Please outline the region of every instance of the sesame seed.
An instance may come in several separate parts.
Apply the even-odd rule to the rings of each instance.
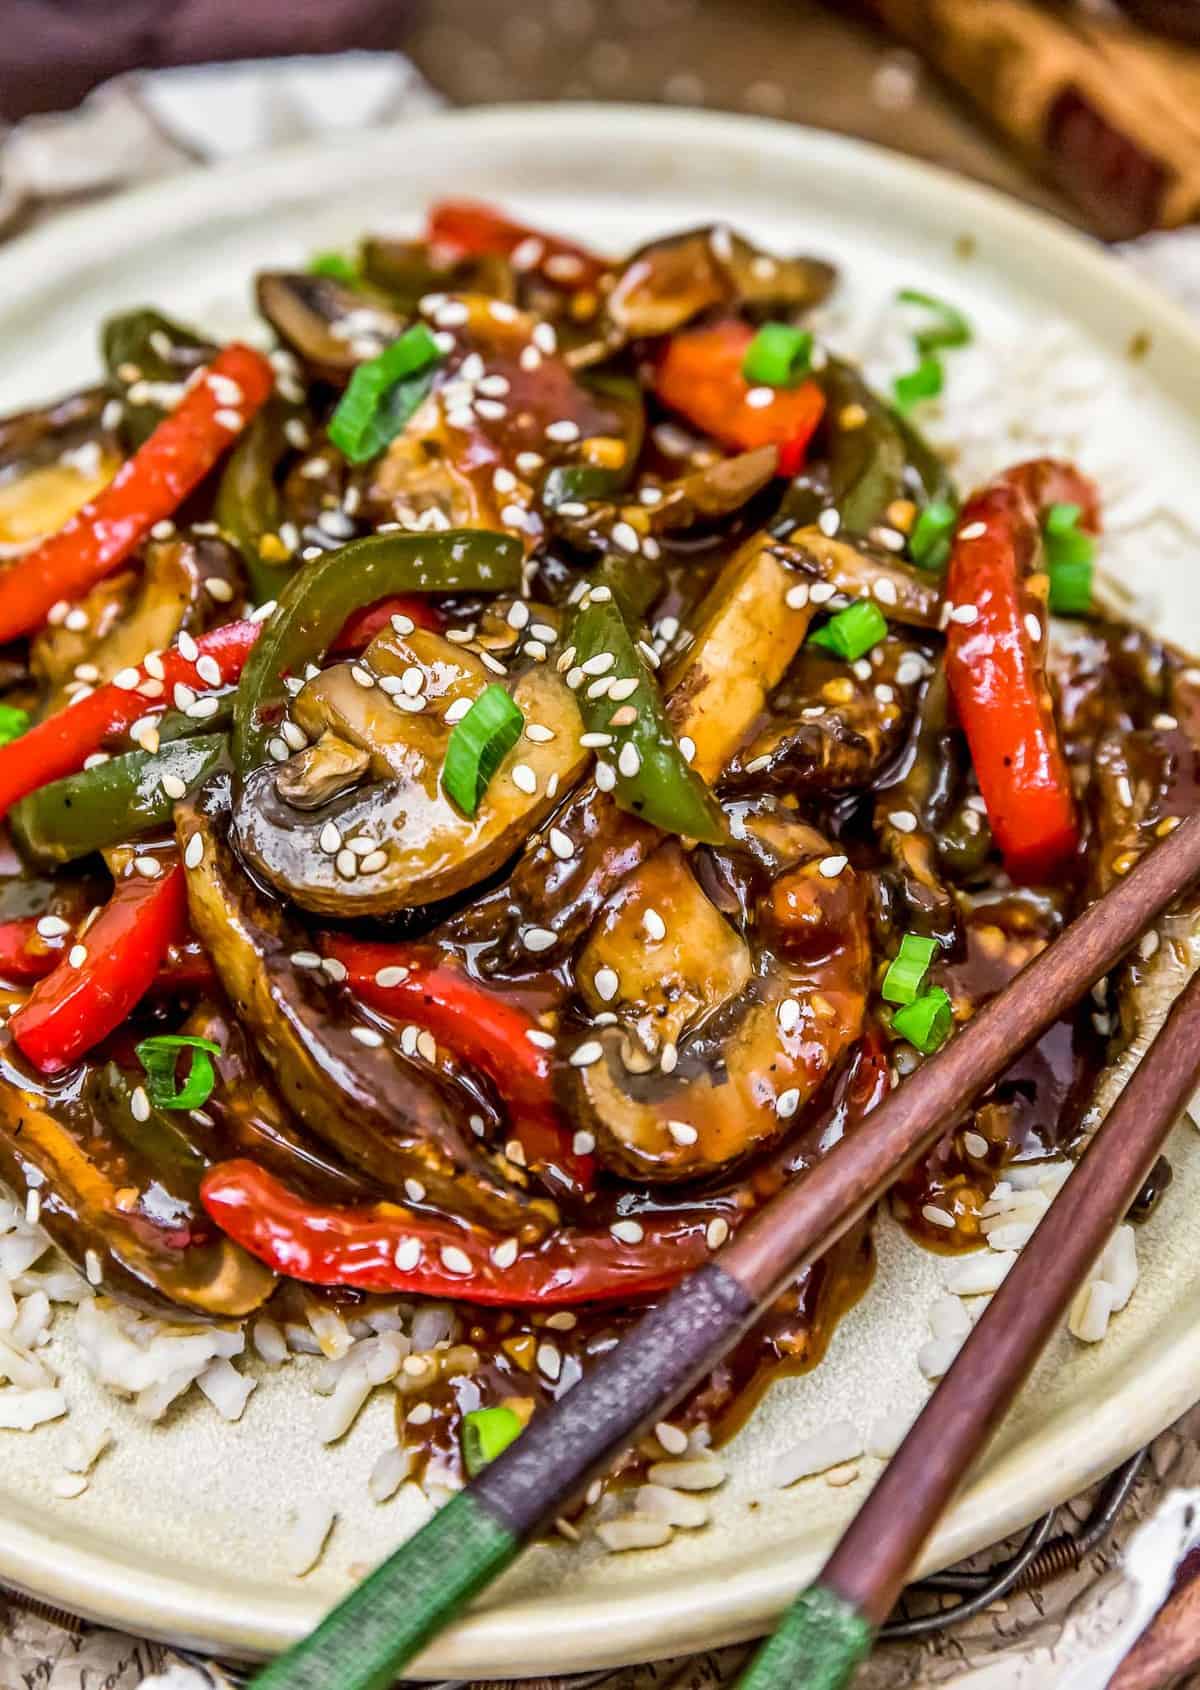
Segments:
[[[531,339],[534,345],[542,352],[548,356],[553,355],[557,349],[557,336],[553,325],[548,322],[542,321],[536,324],[532,330]]]
[[[603,966],[595,972],[593,983],[598,996],[605,1002],[610,1002],[616,997],[620,984],[619,975],[614,969],[608,966]]]
[[[557,1381],[561,1374],[562,1362],[561,1354],[555,1345],[546,1340],[537,1345],[536,1356],[537,1366],[544,1375],[553,1381]]]
[[[873,689],[875,698],[882,703],[893,703],[895,696],[894,689],[889,685],[885,683],[879,683]]]
[[[204,852],[204,841],[201,834],[197,832],[190,836],[184,850],[184,863],[187,868],[196,868],[202,863]]]
[[[607,696],[613,683],[612,677],[603,676],[590,684],[586,690],[586,698],[593,699]]]
[[[585,660],[580,667],[586,676],[603,676],[615,665],[616,659],[614,654],[610,652],[600,652]]]
[[[1153,930],[1148,930],[1141,938],[1138,948],[1140,957],[1144,960],[1149,960],[1157,951],[1160,943],[1158,934]]]
[[[442,1264],[447,1272],[457,1275],[467,1275],[471,1273],[472,1266],[469,1258],[463,1250],[454,1245],[443,1245],[439,1253]]]
[[[913,812],[908,810],[897,810],[888,814],[888,820],[892,826],[902,833],[909,834],[914,832],[918,825],[917,818]]]
[[[768,386],[757,386],[750,389],[744,396],[744,403],[748,406],[756,409],[768,407],[773,404],[775,396],[775,390]]]
[[[894,607],[898,601],[898,594],[896,585],[892,580],[886,577],[877,577],[872,584],[874,595],[879,602]]]
[[[658,912],[652,907],[648,907],[643,914],[643,924],[648,935],[655,941],[662,941],[666,935],[666,923]]]
[[[268,741],[267,749],[272,759],[278,762],[284,762],[288,760],[289,754],[289,748],[286,742],[280,737],[274,737]]]
[[[211,655],[205,654],[198,658],[195,665],[198,677],[210,686],[219,686],[222,681],[222,675],[219,665]]]
[[[543,927],[534,926],[525,929],[521,936],[524,947],[535,954],[549,950],[556,942],[556,936],[553,931]]]
[[[839,530],[841,523],[840,513],[834,509],[825,509],[818,515],[817,524],[823,534],[831,538],[835,536]]]
[[[556,737],[554,731],[545,725],[538,723],[527,723],[525,729],[525,737],[535,743],[548,743]]]
[[[985,1158],[989,1150],[988,1140],[976,1132],[966,1131],[963,1139],[964,1147],[969,1155],[977,1159]]]
[[[615,785],[616,773],[612,766],[603,762],[597,762],[594,773],[595,784],[600,791],[611,791]]]
[[[797,1000],[789,998],[782,1001],[777,1012],[777,1017],[780,1028],[785,1033],[789,1033],[795,1029],[799,1022],[801,1013],[800,1005]]]
[[[595,1150],[595,1136],[589,1132],[581,1130],[573,1135],[572,1148],[575,1154],[583,1156],[589,1155]]]
[[[950,621],[965,626],[973,625],[979,618],[978,608],[972,604],[962,604],[954,607],[950,614]]]
[[[511,772],[513,783],[520,791],[528,795],[534,795],[537,791],[537,778],[535,773],[529,765],[520,762],[514,766]]]
[[[631,554],[637,554],[640,549],[640,541],[637,531],[627,521],[618,521],[613,527],[611,536],[615,544],[625,551]]]
[[[640,1243],[644,1237],[644,1229],[640,1222],[632,1219],[622,1219],[612,1224],[609,1229],[612,1236],[621,1242],[632,1244]]]
[[[924,1219],[931,1224],[947,1229],[954,1229],[956,1223],[953,1215],[942,1207],[932,1204],[926,1204],[922,1206],[921,1213]],[[982,529],[983,525],[977,525]]]
[[[987,531],[986,523],[978,521],[959,530],[957,537],[962,540],[972,540],[983,537]]]
[[[139,1085],[133,1091],[130,1098],[130,1111],[136,1121],[143,1122],[148,1121],[151,1111],[151,1104],[145,1088]]]
[[[627,742],[621,748],[618,758],[618,769],[621,775],[627,778],[632,778],[637,775],[641,767],[641,756],[636,746],[631,742]]]
[[[803,582],[790,588],[785,596],[785,603],[788,608],[796,610],[803,609],[809,604],[810,590],[808,585]]]
[[[847,857],[843,855],[830,855],[820,860],[818,864],[818,871],[824,878],[833,878],[839,875],[847,865],[848,861]]]
[[[381,871],[386,865],[388,859],[386,850],[376,849],[361,859],[360,864],[360,871],[365,874],[372,874]]]
[[[1156,730],[1170,731],[1178,726],[1177,719],[1171,714],[1159,713],[1152,720],[1152,725]]]
[[[103,1277],[102,1264],[98,1253],[93,1249],[89,1248],[85,1253],[85,1274],[88,1282],[94,1286],[100,1285]]]
[[[484,420],[499,421],[507,415],[507,408],[500,400],[488,398],[477,398],[474,402],[475,414]]]
[[[65,936],[70,930],[70,926],[63,918],[53,915],[47,915],[38,920],[36,929],[40,936],[49,938]]]
[[[625,677],[613,681],[609,689],[609,697],[613,700],[619,702],[631,697],[638,687],[640,683],[637,677]]]
[[[614,728],[634,725],[638,718],[638,710],[632,705],[627,704],[622,706],[609,717],[609,725]],[[617,683],[610,690],[610,699],[615,692]]]
[[[580,430],[577,424],[569,419],[561,419],[547,425],[545,432],[547,438],[558,443],[572,443],[580,438]]]
[[[557,827],[552,827],[549,833],[548,840],[551,851],[560,861],[568,861],[575,855],[575,846],[568,835]]]
[[[467,697],[461,697],[454,700],[444,713],[443,720],[447,725],[454,725],[463,719],[469,712],[472,707],[472,700]]]
[[[280,730],[281,735],[293,750],[303,750],[308,744],[307,736],[297,724],[289,720],[281,723]]]
[[[497,1267],[504,1268],[511,1267],[518,1257],[519,1247],[517,1240],[509,1238],[493,1248],[491,1252],[491,1260]]]
[[[718,1249],[725,1243],[729,1236],[730,1230],[728,1222],[724,1217],[718,1216],[709,1222],[706,1231],[706,1243],[710,1249]]]
[[[809,599],[812,604],[819,605],[827,602],[835,596],[836,588],[829,582],[817,582],[812,584],[809,590]]]
[[[88,954],[85,946],[77,944],[69,951],[67,960],[70,966],[77,969],[82,968],[87,959]]]
[[[64,620],[64,626],[69,630],[75,632],[81,632],[87,629],[89,625],[89,620],[86,612],[79,608],[75,608],[68,612]]]
[[[363,1026],[356,1026],[351,1028],[351,1037],[361,1044],[369,1048],[377,1048],[383,1045],[383,1036],[374,1029]]]
[[[137,688],[142,678],[137,668],[126,668],[113,675],[112,684],[119,689],[125,691],[132,691]]]
[[[141,876],[151,879],[157,878],[161,873],[161,864],[156,858],[149,856],[139,856],[134,859],[134,868]]]
[[[484,667],[494,673],[504,675],[508,673],[505,665],[493,657],[489,652],[481,651],[479,655]]]
[[[603,1048],[599,1041],[590,1040],[578,1045],[568,1058],[572,1066],[579,1067],[590,1066],[601,1059],[603,1055]]]
[[[677,1046],[669,1041],[663,1044],[659,1062],[660,1070],[665,1074],[670,1074],[675,1070],[678,1060],[678,1053]]]
[[[250,611],[249,620],[260,624],[268,620],[274,613],[277,607],[277,601],[270,600]],[[232,596],[232,588],[229,595]]]
[[[342,835],[334,822],[328,821],[324,825],[319,836],[319,844],[321,849],[328,854],[335,855],[342,847]]]
[[[205,590],[217,602],[228,603],[234,598],[233,584],[221,577],[207,577],[204,583]]]
[[[322,959],[319,954],[313,951],[300,950],[291,954],[290,961],[294,967],[302,969],[320,969]]]
[[[668,1120],[666,1124],[668,1133],[674,1141],[681,1146],[690,1146],[698,1141],[698,1130],[689,1123],[678,1120]]]
[[[526,1039],[540,1049],[551,1050],[555,1048],[556,1042],[554,1035],[540,1028],[531,1028],[526,1030]]]
[[[343,878],[352,879],[358,874],[358,859],[350,850],[343,848],[337,853],[335,864],[337,871]]]

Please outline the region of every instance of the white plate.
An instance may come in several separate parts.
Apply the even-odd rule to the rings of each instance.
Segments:
[[[1102,434],[1114,476],[1128,480],[1141,453],[1169,504],[1200,483],[1200,335],[1181,313],[1089,243],[1013,203],[925,167],[845,139],[759,121],[655,110],[555,106],[462,113],[175,179],[54,223],[0,253],[0,411],[78,384],[97,370],[96,323],[111,308],[147,302],[220,329],[244,312],[251,274],[380,227],[415,228],[426,201],[445,192],[498,199],[519,214],[615,248],[668,228],[725,217],[772,245],[827,254],[847,268],[849,300],[858,307],[913,283],[955,299],[986,337],[1008,345],[1008,388],[1029,384],[1028,357],[1051,319],[1067,317],[1109,374]],[[118,1435],[83,1497],[64,1503],[50,1491],[61,1465],[66,1425],[0,1437],[0,1578],[103,1620],[221,1650],[272,1651],[298,1637],[347,1586],[353,1568],[374,1562],[412,1526],[399,1507],[366,1501],[364,1478],[390,1430],[383,1393],[332,1452],[318,1448],[301,1365],[263,1380],[238,1427],[225,1426],[203,1400],[191,1400],[163,1427],[148,1427],[88,1385],[62,1319],[55,1349],[75,1412],[106,1418]],[[732,1480],[714,1499],[715,1525],[656,1552],[613,1557],[543,1545],[530,1552],[469,1619],[438,1641],[421,1664],[429,1675],[519,1675],[647,1659],[748,1636],[766,1627],[821,1558],[877,1468],[866,1461],[860,1483],[835,1491],[818,1479],[756,1501],[760,1476],[771,1451],[839,1417],[864,1422],[886,1408],[915,1408],[925,1393],[914,1359],[939,1282],[938,1261],[881,1227],[881,1271],[815,1374],[779,1385],[730,1449]],[[1200,1252],[1190,1220],[1200,1202],[1200,1161],[1191,1128],[1181,1128],[1171,1148],[1177,1177],[1156,1218],[1139,1235],[1143,1281],[1102,1346],[1056,1341],[973,1481],[940,1529],[926,1562],[943,1564],[1002,1535],[1109,1469],[1200,1397]],[[1179,637],[1200,646],[1200,592],[1167,544],[1169,521],[1134,556],[1139,579]],[[280,1545],[292,1505],[316,1492],[335,1502],[341,1516],[321,1566],[302,1581],[285,1573]],[[1020,455],[1012,440],[974,443],[972,462]],[[1150,336],[1136,367],[1125,354],[1134,335]],[[1051,438],[1062,419],[1042,413],[1040,435]],[[1068,411],[1074,370],[1059,371]]]

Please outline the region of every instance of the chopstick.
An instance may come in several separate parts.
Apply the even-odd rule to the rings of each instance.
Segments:
[[[421,1648],[514,1560],[523,1543],[544,1529],[593,1477],[606,1471],[616,1453],[666,1414],[726,1353],[782,1287],[833,1243],[1011,1062],[1121,957],[1151,920],[1200,873],[1200,816],[1198,811],[1152,849],[1127,877],[1084,912],[1001,993],[820,1161],[757,1212],[713,1259],[686,1277],[570,1390],[536,1417],[527,1430],[328,1615],[314,1631],[252,1680],[258,1690],[384,1690]]]
[[[941,1382],[827,1562],[818,1580],[803,1592],[739,1681],[740,1690],[832,1690],[848,1682],[899,1595],[914,1560],[971,1464],[989,1440],[1111,1235],[1133,1202],[1163,1143],[1200,1081],[1200,974],[1195,974],[1175,1003],[1162,1029],[974,1328]]]

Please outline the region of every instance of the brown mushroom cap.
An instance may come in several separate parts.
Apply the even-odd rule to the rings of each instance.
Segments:
[[[375,640],[360,662],[334,665],[309,682],[294,702],[294,720],[317,744],[281,766],[265,765],[249,777],[235,806],[234,837],[239,852],[279,894],[314,912],[342,916],[385,913],[446,898],[488,877],[506,861],[585,771],[589,755],[579,744],[584,727],[573,694],[553,669],[538,664],[508,684],[528,726],[549,730],[550,739],[523,734],[495,772],[473,818],[466,815],[442,788],[441,774],[453,726],[444,719],[452,704],[476,698],[493,679],[478,656],[423,629],[402,637],[390,629]],[[343,766],[342,746],[364,752],[371,780],[317,808],[300,808],[286,796],[298,763],[310,770],[328,734]],[[417,678],[421,687],[413,694],[403,689]]]

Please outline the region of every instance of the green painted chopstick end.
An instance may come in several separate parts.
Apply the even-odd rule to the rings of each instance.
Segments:
[[[451,1621],[519,1553],[520,1541],[468,1488],[455,1496],[416,1534],[335,1607],[310,1635],[262,1670],[252,1681],[252,1690],[386,1690],[431,1637]]]
[[[824,1585],[813,1584],[798,1597],[775,1632],[757,1652],[738,1683],[738,1690],[842,1690],[870,1650],[874,1630],[858,1609]]]

